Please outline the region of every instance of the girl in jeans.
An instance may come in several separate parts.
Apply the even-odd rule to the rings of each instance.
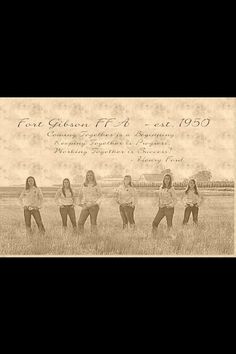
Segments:
[[[82,208],[79,219],[78,224],[78,230],[80,234],[84,232],[84,225],[89,215],[90,216],[91,228],[91,233],[97,233],[97,218],[101,201],[102,194],[101,190],[96,181],[95,175],[93,171],[89,170],[86,174],[86,178],[84,183],[79,192],[79,204]]]
[[[69,216],[71,222],[73,227],[74,233],[76,232],[76,219],[74,205],[75,207],[75,196],[70,184],[69,178],[65,178],[63,181],[62,188],[60,188],[57,192],[55,197],[55,201],[59,207],[60,214],[62,219],[63,230],[66,231],[67,227],[67,217]]]
[[[26,231],[28,235],[31,235],[32,231],[31,226],[31,216],[33,216],[35,220],[39,230],[41,234],[45,234],[45,229],[42,220],[41,215],[39,210],[42,206],[43,199],[43,195],[40,189],[37,187],[36,182],[34,177],[30,176],[26,179],[26,183],[25,188],[22,192],[19,199],[22,207],[24,208],[24,217],[25,221]]]
[[[188,184],[187,188],[184,194],[183,201],[185,205],[184,217],[183,221],[183,225],[186,225],[188,222],[191,214],[192,212],[193,218],[193,223],[196,225],[198,222],[198,216],[199,206],[201,202],[202,199],[199,194],[196,183],[194,179],[191,179]]]
[[[168,232],[172,227],[172,223],[174,212],[174,207],[176,203],[177,200],[175,191],[173,186],[172,185],[172,178],[170,174],[166,174],[164,177],[163,182],[159,190],[158,200],[159,208],[158,212],[155,217],[152,224],[152,233],[154,237],[156,235],[158,226],[161,220],[166,216]]]
[[[116,190],[116,200],[119,205],[120,214],[123,222],[123,229],[127,229],[129,223],[131,229],[135,227],[134,214],[135,207],[137,203],[137,196],[135,188],[132,185],[131,176],[127,174],[124,178],[123,184]]]

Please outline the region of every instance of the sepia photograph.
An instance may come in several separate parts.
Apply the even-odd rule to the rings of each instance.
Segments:
[[[226,257],[234,256],[234,232],[235,128],[236,98],[81,98],[0,98],[0,123],[0,257],[22,256],[65,257],[125,257],[129,256],[142,257],[209,257],[213,256]]]

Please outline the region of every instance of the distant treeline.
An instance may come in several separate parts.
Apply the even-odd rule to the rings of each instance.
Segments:
[[[199,188],[234,188],[234,181],[198,181],[197,184]],[[157,187],[157,188],[161,186],[162,182],[139,182],[135,181],[134,183],[133,181],[133,185],[138,188],[141,187]],[[187,182],[174,182],[173,184],[175,188],[184,188],[187,186]],[[107,183],[101,183],[101,186],[108,187],[110,187],[121,184],[119,183],[105,182]]]
[[[223,188],[225,187],[234,188],[234,181],[197,181],[197,186],[201,188]],[[136,187],[160,187],[162,183],[161,181],[155,182],[133,181],[133,185]],[[107,182],[99,181],[98,183],[103,187],[114,187],[118,186],[123,183],[121,182],[123,181],[111,181]],[[21,190],[24,188],[24,185],[20,186],[0,186],[0,192],[4,192],[8,190],[10,191]],[[184,182],[175,182],[173,183],[174,187],[178,188],[182,188],[186,187],[188,182],[186,181],[182,181]],[[56,185],[44,187],[39,185],[42,189],[47,190],[56,190],[62,186],[60,185]],[[81,184],[77,184],[72,182],[73,187],[80,187],[82,183]]]

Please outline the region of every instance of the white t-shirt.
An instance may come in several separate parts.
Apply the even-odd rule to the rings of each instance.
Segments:
[[[131,186],[127,186],[127,187],[123,184],[117,188],[115,192],[116,196],[116,199],[119,204],[128,204],[133,203],[131,204],[136,205],[137,203],[137,195],[136,190],[135,188]]]
[[[42,206],[43,199],[43,195],[40,189],[40,188],[33,186],[32,188],[28,189],[24,189],[21,194],[19,200],[20,198],[20,202],[23,207],[30,207],[41,208]]]
[[[177,200],[176,195],[176,193],[174,188],[172,185],[172,187],[168,189],[169,188],[164,188],[160,187],[158,195],[159,195],[159,207],[174,207],[174,204],[175,206]]]
[[[94,186],[92,185],[85,186],[83,185],[80,190],[79,193],[79,203],[81,204],[88,203],[96,205],[94,204],[96,204],[100,205],[102,196],[101,190],[99,186],[97,185]]]

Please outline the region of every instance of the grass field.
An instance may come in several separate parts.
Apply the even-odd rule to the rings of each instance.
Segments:
[[[22,209],[19,205],[17,198],[13,197],[1,197],[0,202],[0,255],[64,255],[68,256],[75,255],[147,255],[232,255],[234,251],[234,196],[233,191],[229,192],[216,191],[210,192],[203,191],[204,201],[199,212],[199,226],[193,227],[191,218],[188,226],[182,228],[182,223],[184,208],[179,201],[176,207],[173,221],[174,227],[175,241],[167,237],[165,218],[159,226],[157,239],[151,238],[151,228],[153,219],[158,209],[154,198],[143,196],[139,198],[139,203],[135,212],[136,230],[127,232],[122,231],[122,224],[117,204],[110,196],[104,199],[98,218],[99,235],[91,236],[90,231],[89,218],[86,224],[84,237],[80,239],[73,235],[70,223],[66,234],[62,234],[61,227],[61,220],[58,209],[51,197],[45,198],[44,206],[41,213],[46,230],[46,236],[40,236],[33,221],[33,235],[30,239],[26,236]],[[81,209],[77,206],[76,211],[77,220]]]

